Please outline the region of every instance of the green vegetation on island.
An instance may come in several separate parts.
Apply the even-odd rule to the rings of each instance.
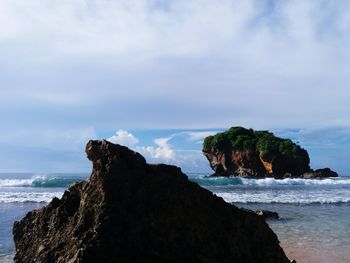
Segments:
[[[262,159],[266,161],[272,161],[276,158],[282,156],[289,158],[300,156],[307,156],[307,152],[298,145],[289,139],[284,139],[274,136],[274,134],[268,131],[256,131],[252,129],[248,129],[241,127],[231,127],[230,129],[224,132],[218,133],[215,135],[206,137],[203,144],[203,151],[208,152],[213,149],[224,152],[233,150],[244,151],[257,151]]]

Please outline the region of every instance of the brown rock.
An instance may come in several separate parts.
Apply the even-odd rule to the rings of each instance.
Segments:
[[[264,165],[261,161],[259,155],[256,151],[241,151],[235,150],[222,152],[212,149],[212,151],[202,151],[208,160],[211,167],[215,172],[213,176],[227,176],[236,175],[246,177],[261,177],[266,173]]]
[[[308,179],[313,179],[311,178],[319,179],[331,177],[337,177],[338,175],[337,173],[333,171],[329,168],[322,168],[324,169],[319,169],[312,171],[303,174],[303,178]]]
[[[203,150],[203,153],[208,160],[211,167],[214,171],[213,176],[232,176],[255,177],[267,177],[284,178],[285,174],[291,177],[301,177],[303,173],[309,171],[309,158],[308,156],[297,158],[289,158],[282,156],[279,157],[270,162],[261,159],[259,151],[242,150],[232,149],[224,151],[220,151],[214,148],[208,150]]]

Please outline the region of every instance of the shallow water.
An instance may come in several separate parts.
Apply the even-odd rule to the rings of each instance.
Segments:
[[[12,228],[14,221],[21,219],[27,212],[45,205],[44,203],[25,202],[27,203],[0,203],[0,263],[10,262],[14,261],[12,260],[14,253],[14,245],[12,237]]]
[[[247,208],[254,210],[259,210],[264,209],[278,212],[281,218],[278,220],[268,220],[269,225],[277,235],[286,253],[291,259],[295,259],[300,263],[306,262],[311,263],[328,262],[337,263],[350,262],[350,203],[330,204],[280,204],[276,203],[270,204],[248,204],[236,203],[237,206]]]
[[[282,219],[276,220],[268,220],[269,225],[277,235],[288,257],[292,259],[296,259],[298,263],[350,263],[350,177],[341,177],[341,178],[320,180],[290,179],[279,180],[271,179],[217,178],[198,178],[194,180],[228,202],[238,206],[254,210],[269,210],[278,212]]]

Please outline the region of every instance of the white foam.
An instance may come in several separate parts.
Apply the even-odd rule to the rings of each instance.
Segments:
[[[46,178],[46,176],[40,175],[35,175],[28,179],[7,179],[9,178],[4,179],[0,179],[0,187],[25,187],[32,186],[34,181],[39,180],[45,180]]]
[[[267,186],[291,185],[350,185],[350,178],[337,178],[317,179],[310,179],[294,178],[276,179],[272,178],[256,179],[252,179],[240,178],[242,182],[242,184],[246,185]]]
[[[280,191],[279,192],[271,191],[259,191],[255,192],[251,191],[243,192],[215,192],[216,195],[223,198],[226,202],[233,203],[284,203],[293,204],[291,203],[300,204],[311,204],[315,203],[326,204],[347,203],[350,202],[350,192],[345,190],[343,191],[338,191],[334,192],[330,191],[288,191],[284,192]]]
[[[62,196],[63,192],[0,192],[0,203],[12,203],[19,202],[17,203],[30,202],[50,202],[54,197],[58,197],[59,198]]]

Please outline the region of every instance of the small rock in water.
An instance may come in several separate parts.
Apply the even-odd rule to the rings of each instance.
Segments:
[[[316,179],[320,179],[332,177],[338,177],[338,174],[334,171],[329,168],[321,168],[323,169],[311,170],[310,172],[306,173],[303,174],[303,178],[307,179],[311,179],[315,178]]]
[[[263,217],[265,219],[270,218],[275,219],[279,219],[279,216],[277,212],[275,212],[267,210],[258,210],[260,211],[256,211],[256,214],[259,216]]]

